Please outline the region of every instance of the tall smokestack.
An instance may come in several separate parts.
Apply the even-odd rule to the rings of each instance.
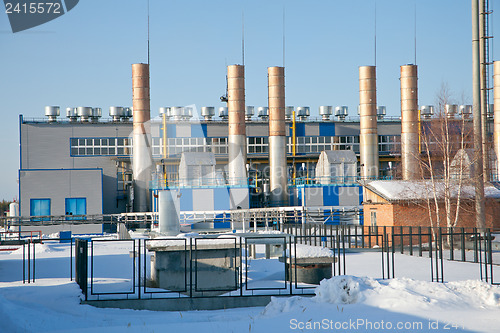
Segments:
[[[245,93],[244,70],[244,66],[240,65],[232,65],[227,67],[228,91],[228,116],[229,130],[228,141],[229,145],[228,158],[228,163],[229,185],[235,185],[245,183],[247,179],[246,168],[246,138],[245,115]]]
[[[360,151],[361,173],[362,177],[370,179],[376,179],[379,175],[379,164],[378,143],[377,120],[376,80],[376,66],[361,66],[359,69],[359,82],[360,104]]]
[[[419,144],[418,113],[418,86],[417,65],[405,65],[400,67],[401,101],[401,149],[402,171],[402,178],[405,180],[413,180],[418,178],[419,164],[418,155],[419,157]]]
[[[288,201],[288,190],[287,186],[288,176],[287,170],[286,147],[285,112],[285,88],[284,67],[268,67],[268,94],[269,116],[269,152],[271,204],[273,206],[280,206],[287,205]]]
[[[500,173],[500,61],[495,61],[494,64],[493,85],[494,89],[493,91],[494,111],[494,151],[495,149],[497,163],[496,170],[497,178]]]
[[[134,211],[139,212],[145,212],[150,210],[149,185],[151,178],[151,171],[152,161],[151,148],[150,113],[150,97],[149,74],[149,64],[132,64],[133,105],[133,166],[134,188]]]

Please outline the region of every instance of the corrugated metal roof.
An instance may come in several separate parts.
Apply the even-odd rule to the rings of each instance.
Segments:
[[[372,181],[366,184],[366,188],[379,195],[389,201],[405,201],[434,199],[434,192],[437,192],[437,199],[443,199],[446,192],[446,184],[442,181],[437,181],[433,184],[431,180],[410,181],[396,180],[389,181],[383,180],[379,180],[375,181]],[[463,199],[473,199],[475,195],[475,189],[473,185],[467,184],[463,184],[460,192]],[[485,197],[500,199],[500,190],[490,184],[485,184]],[[449,192],[453,198],[457,198],[459,188],[458,184],[451,183],[449,186]]]

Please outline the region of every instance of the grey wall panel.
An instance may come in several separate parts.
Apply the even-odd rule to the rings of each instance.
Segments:
[[[207,137],[227,137],[228,135],[228,124],[226,123],[213,123],[208,125],[207,126]]]
[[[350,186],[352,187],[340,187],[338,188],[339,194],[339,205],[342,206],[359,206],[359,187],[355,186],[356,187]]]
[[[305,136],[319,136],[319,125],[318,123],[314,123],[308,124],[310,123],[305,123]]]
[[[193,189],[193,211],[210,211],[214,210],[214,193],[213,189]]]
[[[268,122],[263,122],[259,123],[247,123],[246,126],[246,130],[247,136],[267,136],[269,135]]]
[[[339,122],[335,123],[335,135],[340,136],[355,135],[359,135],[360,133],[360,128],[359,123],[346,123]]]
[[[323,206],[323,187],[309,187],[305,189],[305,194],[306,198],[305,202],[307,206]]]
[[[21,215],[26,216],[30,216],[30,199],[39,198],[51,198],[51,215],[65,215],[65,198],[87,198],[87,214],[102,214],[102,171],[97,169],[89,170],[20,170],[20,176],[21,198],[20,197],[21,211]]]
[[[378,123],[378,131],[379,135],[401,135],[401,124],[399,123]]]
[[[239,207],[242,209],[248,209],[249,207],[249,189],[247,188],[230,188],[229,193],[230,191],[230,204],[229,202],[230,209],[236,209]]]
[[[176,125],[176,137],[191,137],[191,124],[189,123],[182,123]]]

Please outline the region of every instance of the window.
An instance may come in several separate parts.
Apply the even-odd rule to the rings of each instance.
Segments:
[[[30,216],[47,216],[51,215],[51,199],[45,198],[43,199],[30,199]],[[48,220],[48,218],[46,219],[42,219],[44,220]]]
[[[370,215],[371,225],[372,227],[376,227],[377,225],[377,213],[376,209],[371,209],[370,211]]]
[[[86,215],[87,211],[86,210],[86,198],[66,198],[65,201],[65,215],[67,215],[66,220],[79,220],[86,219],[83,217],[71,217],[71,215]]]

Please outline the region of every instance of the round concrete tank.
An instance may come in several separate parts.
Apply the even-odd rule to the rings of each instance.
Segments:
[[[454,104],[446,104],[445,107],[445,113],[448,118],[454,118],[456,113],[457,113],[458,105]]]
[[[335,109],[335,115],[338,119],[340,121],[344,121],[345,119],[348,115],[348,107],[346,106],[336,106]]]
[[[19,206],[18,202],[13,202],[9,204],[9,216],[11,217],[15,217],[19,216]]]
[[[77,114],[81,121],[84,122],[88,122],[90,117],[92,116],[92,108],[90,107],[77,107]]]
[[[49,122],[53,122],[57,121],[57,118],[60,114],[60,107],[58,106],[46,106],[45,109],[45,116],[47,116]]]
[[[333,107],[331,106],[319,106],[319,114],[322,116],[322,120],[326,121],[331,119],[330,118],[330,117],[333,113]]]
[[[125,116],[124,115],[124,108],[119,106],[113,106],[109,107],[109,116],[113,118],[111,119],[115,122],[119,122],[121,117]]]
[[[432,105],[422,105],[421,108],[421,117],[425,119],[431,118],[434,113],[434,106]]]
[[[293,113],[294,107],[292,106],[286,106],[285,109],[285,120],[291,120]]]
[[[255,108],[254,106],[246,106],[245,109],[245,117],[246,121],[250,121],[254,114]]]
[[[215,115],[215,108],[210,106],[208,107],[201,107],[201,116],[203,116],[204,120],[209,121],[211,121],[213,116]]]
[[[257,111],[258,117],[264,120],[268,118],[269,116],[269,108],[267,107],[258,107]]]
[[[176,202],[177,196],[172,191],[168,190],[163,190],[158,192],[158,205],[159,227],[159,232],[167,236],[175,236],[179,234],[180,230],[179,213],[176,207]]]
[[[219,107],[219,117],[223,120],[227,120],[228,118],[228,108],[226,107]]]

